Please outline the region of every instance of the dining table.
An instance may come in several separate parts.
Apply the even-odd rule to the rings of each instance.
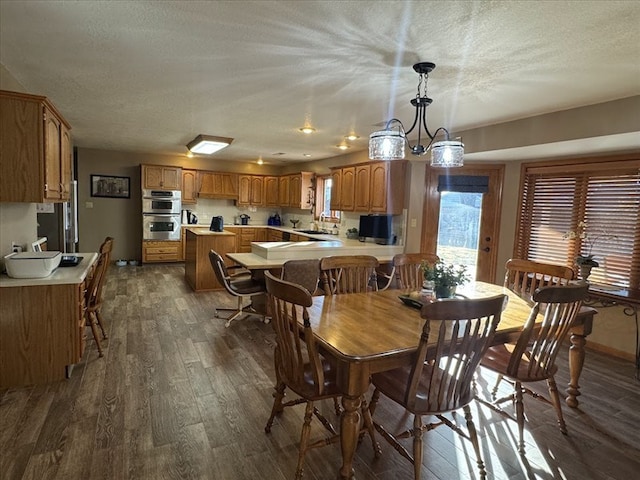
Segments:
[[[381,291],[313,297],[313,304],[308,308],[309,318],[318,346],[329,360],[336,365],[338,384],[343,394],[342,399],[343,410],[340,421],[342,464],[337,479],[351,479],[355,476],[352,465],[359,435],[361,419],[359,411],[363,395],[368,391],[372,374],[412,364],[424,323],[419,310],[405,303],[400,299],[410,292],[389,289]],[[493,343],[498,344],[516,341],[531,310],[530,304],[505,287],[483,282],[471,282],[458,288],[456,294],[461,297],[482,298],[505,293],[509,298],[496,331]],[[596,310],[586,307],[576,319],[570,335],[571,339],[569,358],[571,380],[566,401],[569,406],[577,406],[577,397],[580,393],[578,381],[584,360],[584,338],[590,333],[592,320]]]

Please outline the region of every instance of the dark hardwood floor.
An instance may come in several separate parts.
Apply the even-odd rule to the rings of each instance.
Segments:
[[[289,408],[276,421],[269,435],[263,429],[271,408],[274,379],[272,355],[274,340],[270,325],[261,324],[256,317],[238,321],[225,329],[223,320],[212,317],[214,305],[231,307],[235,301],[223,293],[193,293],[184,281],[182,265],[111,267],[106,287],[104,315],[110,339],[104,342],[105,358],[99,358],[89,331],[88,351],[67,380],[43,386],[0,391],[0,479],[211,479],[220,480],[293,479],[304,406]],[[569,434],[564,437],[557,428],[553,408],[530,398],[524,398],[529,421],[526,427],[527,452],[523,458],[516,453],[517,425],[486,408],[472,406],[490,479],[575,479],[620,480],[640,477],[640,383],[634,379],[633,364],[588,351],[584,370],[579,409],[564,408]],[[425,433],[424,479],[466,479],[478,476],[471,446],[445,427]],[[356,479],[412,479],[412,467],[379,436],[384,456],[375,461],[369,441],[362,442],[355,459]],[[334,445],[312,451],[306,456],[305,479],[334,479],[340,464],[339,446]],[[375,416],[389,427],[411,425],[411,418],[383,397]],[[559,360],[558,385],[564,388],[568,381],[566,352]],[[483,370],[478,384],[484,396],[495,378]],[[312,436],[323,435],[323,430],[314,422]],[[319,406],[331,418],[332,405]]]

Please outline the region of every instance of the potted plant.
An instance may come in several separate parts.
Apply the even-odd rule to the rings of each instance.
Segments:
[[[357,228],[349,228],[346,233],[347,238],[352,239],[358,239],[359,237],[359,232]]]
[[[433,287],[436,298],[448,298],[454,296],[457,286],[465,283],[470,279],[466,271],[467,267],[463,265],[446,264],[441,260],[434,264],[423,262],[421,267],[423,271],[424,280],[428,282],[433,282]]]

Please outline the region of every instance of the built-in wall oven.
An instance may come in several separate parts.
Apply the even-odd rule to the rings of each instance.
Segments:
[[[168,240],[179,241],[181,237],[181,191],[153,190],[143,189],[142,194],[143,230],[143,240]]]

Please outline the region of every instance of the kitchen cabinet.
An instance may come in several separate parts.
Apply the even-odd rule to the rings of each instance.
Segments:
[[[248,175],[239,175],[239,191],[238,195],[237,206],[264,206],[264,176]]]
[[[145,240],[142,244],[142,262],[145,263],[170,262],[177,262],[182,260],[182,241],[149,241]]]
[[[227,259],[226,254],[235,252],[236,246],[236,235],[228,230],[221,232],[212,232],[205,228],[189,228],[186,233],[185,279],[194,291],[198,292],[203,291],[220,290],[225,287],[218,282],[209,259],[209,251],[213,250],[221,255],[228,267],[234,263]]]
[[[398,160],[390,162],[383,161],[336,168],[332,170],[331,210],[336,210],[372,213],[401,214],[404,207],[404,189],[406,173],[407,161]]]
[[[331,176],[332,174],[331,205],[331,210],[354,211],[355,191],[355,167],[341,167],[343,168],[332,169]]]
[[[0,293],[2,304],[2,322],[0,322],[0,389],[23,386],[43,384],[64,379],[70,366],[80,362],[84,352],[86,324],[84,315],[85,303],[85,290],[98,257],[97,253],[80,253],[83,259],[79,265],[71,269],[60,268],[47,278],[37,279],[12,279],[2,275],[0,282]]]
[[[267,207],[277,207],[280,205],[279,200],[279,176],[265,176],[264,179],[264,196],[265,200],[264,205]]]
[[[182,191],[181,202],[183,205],[188,204],[197,204],[197,170],[182,169],[182,185],[181,189]]]
[[[70,197],[72,154],[70,126],[46,97],[7,91],[0,91],[0,178],[0,201],[37,203],[48,202],[67,202]]]
[[[275,229],[269,228],[267,234],[267,241],[274,241],[279,242],[283,241],[283,232]]]
[[[181,190],[182,178],[181,168],[179,167],[148,165],[142,165],[142,188],[147,189],[177,190]]]
[[[236,253],[251,253],[251,242],[263,242],[267,240],[267,229],[262,227],[258,228],[246,227],[226,227],[225,230],[235,233],[237,241],[236,248]]]
[[[284,175],[279,177],[278,200],[278,205],[284,207],[288,207],[290,203],[290,176]]]
[[[289,206],[294,208],[305,209],[309,209],[312,207],[314,199],[313,182],[313,172],[302,172],[298,174],[290,175],[289,178],[290,201]]]
[[[198,196],[204,198],[214,198],[231,199],[238,200],[239,188],[238,174],[233,173],[200,171],[199,174],[199,183]]]

